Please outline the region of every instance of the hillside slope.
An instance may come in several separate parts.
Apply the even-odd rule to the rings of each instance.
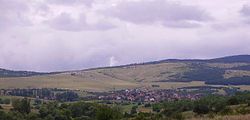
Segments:
[[[160,88],[172,88],[188,86],[193,86],[209,84],[212,85],[250,85],[250,55],[242,55],[240,56],[233,56],[227,57],[208,60],[165,60],[146,63],[140,64],[134,64],[121,66],[91,69],[85,70],[65,72],[64,73],[47,75],[37,76],[32,76],[37,74],[31,74],[31,77],[28,77],[30,74],[23,75],[22,78],[13,76],[9,78],[0,78],[0,88],[13,88],[36,87],[40,88],[45,87],[50,87],[67,88],[74,89],[93,90],[97,90],[99,91],[108,90],[130,88],[136,88],[145,87],[152,88],[152,85],[160,85]]]

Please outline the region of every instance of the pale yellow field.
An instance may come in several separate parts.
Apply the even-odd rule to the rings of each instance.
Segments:
[[[130,81],[145,82],[151,81],[149,82],[155,81],[166,80],[171,79],[171,76],[184,73],[184,72],[189,70],[189,69],[186,64],[182,63],[162,63],[160,64],[141,65],[129,66],[130,67],[114,68],[100,69],[94,70],[94,71],[110,77],[122,80]]]
[[[58,88],[73,89],[77,89],[95,91],[111,90],[115,87],[120,88],[126,88],[137,87],[137,83],[128,82],[120,80],[110,78],[106,78],[104,77],[101,79],[91,79],[89,80],[83,77],[73,76],[69,74],[57,74],[59,75],[41,76],[32,77],[14,78],[0,78],[0,88]]]
[[[151,85],[160,85],[160,88],[155,88],[158,89],[166,89],[183,87],[190,86],[200,86],[205,84],[202,82],[173,82],[167,83],[169,82],[144,82],[146,83],[128,81],[116,79],[109,78],[96,80],[95,79],[87,80],[86,78],[77,76],[72,76],[68,74],[57,74],[59,75],[43,76],[32,77],[16,78],[0,78],[0,88],[56,88],[75,89],[91,91],[108,91],[121,89],[134,88],[146,88],[153,89]]]
[[[151,84],[160,84],[161,88],[169,88],[188,85],[190,83],[157,83],[159,82],[154,83],[154,81],[167,80],[171,78],[171,75],[174,75],[178,73],[182,73],[187,70],[186,65],[181,63],[160,63],[162,64],[150,65],[139,65],[127,67],[119,68],[113,68],[99,69],[83,71],[76,71],[68,72],[60,74],[53,75],[37,76],[30,77],[8,78],[0,78],[0,88],[57,88],[76,89],[92,91],[108,91],[116,89],[137,88],[151,86]]]

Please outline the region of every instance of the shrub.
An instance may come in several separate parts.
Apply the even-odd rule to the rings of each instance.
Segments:
[[[150,105],[152,104],[148,103],[143,106],[147,108],[150,107],[152,106]]]
[[[229,107],[225,107],[220,113],[222,115],[232,115],[233,114],[233,110]]]
[[[248,106],[250,106],[250,100],[248,100],[247,103]]]
[[[0,97],[0,104],[10,104],[10,99],[1,99]]]
[[[160,104],[153,104],[152,106],[152,110],[155,112],[160,112],[161,111],[161,107]]]
[[[194,112],[200,115],[202,114],[206,114],[209,113],[209,110],[208,106],[204,105],[196,105],[193,110],[193,112]]]
[[[31,112],[30,100],[29,100],[26,98],[25,98],[21,100],[17,99],[13,100],[12,105],[15,111],[17,111],[21,113],[26,113],[27,114]]]
[[[107,106],[103,106],[105,105],[98,107],[98,109],[96,115],[97,120],[118,120],[122,118],[123,117],[121,112],[119,108],[117,107],[111,108]]]
[[[228,105],[238,105],[239,104],[239,100],[235,97],[231,97],[228,101],[228,103],[227,101]]]
[[[133,106],[130,112],[131,115],[137,114],[137,110],[138,106]]]

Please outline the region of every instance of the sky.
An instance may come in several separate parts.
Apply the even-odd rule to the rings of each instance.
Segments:
[[[19,70],[27,70],[47,72],[54,71],[76,70],[90,68],[106,66],[113,66],[132,63],[138,63],[173,58],[185,59],[186,58],[199,58],[206,59],[231,55],[250,54],[250,0],[0,0],[0,68]]]

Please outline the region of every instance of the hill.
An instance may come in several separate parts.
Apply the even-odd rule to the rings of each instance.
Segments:
[[[185,60],[171,59],[151,62],[138,64],[133,64],[120,66],[100,68],[96,68],[76,71],[65,72],[56,74],[49,74],[32,72],[24,74],[26,72],[20,72],[21,73],[17,75],[9,73],[19,73],[19,72],[9,72],[8,78],[0,78],[0,88],[13,88],[36,87],[40,88],[45,87],[78,89],[99,91],[108,90],[131,88],[139,88],[144,87],[148,88],[157,89],[152,87],[154,85],[159,85],[159,88],[173,88],[189,86],[216,85],[245,85],[247,88],[250,83],[250,55],[241,55],[237,56],[233,56],[213,59],[205,60]]]
[[[220,58],[212,59],[207,61],[213,62],[216,62],[229,63],[239,62],[250,63],[250,55],[239,55],[235,56],[231,56]]]
[[[38,75],[45,75],[50,73],[42,73],[38,72],[26,71],[16,71],[12,70],[2,69],[0,67],[0,77],[26,77]]]

